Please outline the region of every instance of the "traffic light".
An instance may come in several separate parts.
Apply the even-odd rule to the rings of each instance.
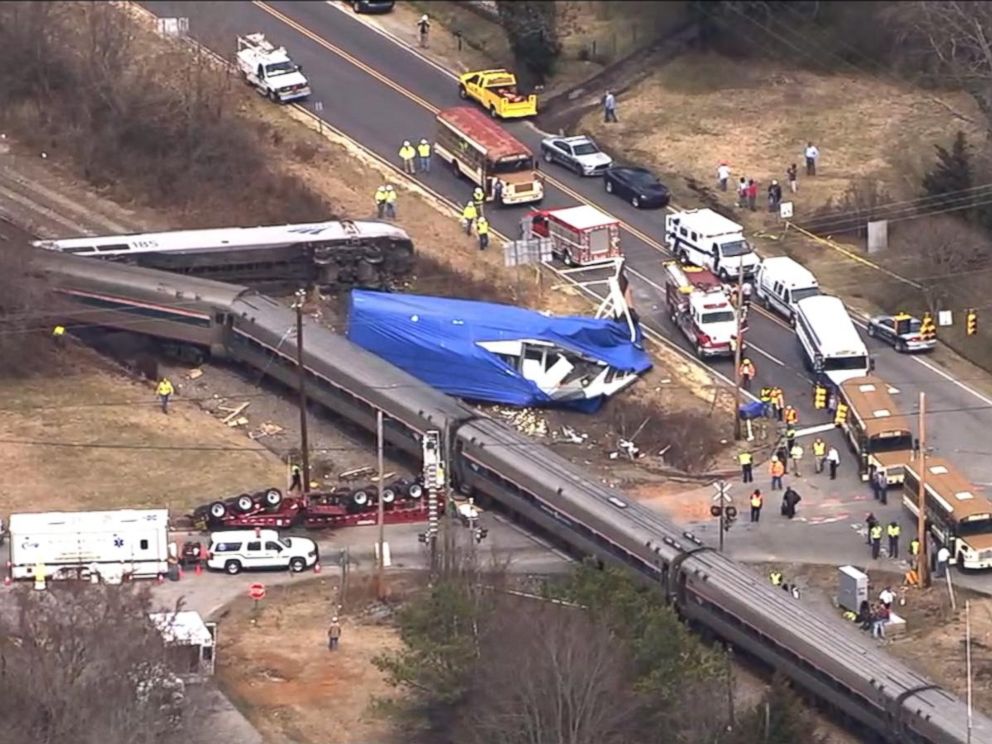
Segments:
[[[846,423],[848,414],[848,406],[843,403],[838,403],[834,421],[836,426],[841,426]]]
[[[977,334],[978,326],[978,321],[977,312],[973,309],[969,309],[966,314],[966,332],[969,337]]]
[[[936,339],[937,334],[933,318],[930,312],[926,312],[923,317],[921,322],[920,335],[924,341],[930,341]]]
[[[828,400],[828,391],[825,386],[817,384],[814,391],[814,405],[816,409],[821,410],[827,408]]]

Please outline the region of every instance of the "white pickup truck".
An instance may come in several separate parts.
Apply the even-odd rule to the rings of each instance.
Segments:
[[[242,74],[250,85],[254,86],[259,93],[266,96],[274,102],[287,102],[301,99],[311,95],[310,85],[301,68],[293,62],[284,48],[276,48],[259,32],[238,38],[237,65]]]

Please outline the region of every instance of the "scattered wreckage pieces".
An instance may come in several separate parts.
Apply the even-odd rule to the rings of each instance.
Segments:
[[[499,407],[494,407],[493,411],[503,418],[517,430],[530,436],[543,437],[548,436],[549,426],[546,419],[538,415],[537,411],[529,408],[511,409]]]

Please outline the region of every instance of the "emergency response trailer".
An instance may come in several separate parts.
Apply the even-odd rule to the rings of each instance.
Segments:
[[[665,288],[666,304],[671,320],[682,332],[692,345],[699,358],[722,356],[732,356],[736,353],[737,313],[725,289],[716,276],[709,271],[695,267],[681,267],[675,260],[665,263],[666,277]]]
[[[909,419],[901,412],[893,397],[895,389],[876,376],[865,376],[846,380],[839,387],[839,402],[848,407],[848,414],[841,428],[858,460],[859,473],[865,482],[878,468],[885,471],[888,484],[897,485],[903,482],[906,464],[913,458],[913,435]]]
[[[742,269],[745,279],[752,279],[760,266],[761,260],[744,237],[742,226],[710,209],[693,209],[667,214],[665,220],[665,239],[674,256],[684,263],[692,264],[707,269],[717,275],[722,281],[736,280]]]
[[[575,207],[547,210],[537,210],[530,213],[527,223],[534,235],[551,239],[553,255],[569,266],[584,266],[608,262],[622,256],[619,234],[620,230],[618,221],[591,206],[585,205]]]
[[[435,151],[438,157],[449,164],[456,176],[464,176],[484,190],[487,201],[491,200],[502,206],[527,203],[540,202],[544,195],[542,180],[537,171],[534,155],[527,147],[479,111],[468,107],[455,107],[438,112]]]
[[[139,578],[154,578],[168,570],[168,513],[166,509],[88,512],[57,512],[13,514],[9,521],[9,537],[11,574],[13,579],[35,578],[39,571],[47,578],[82,578],[96,574],[109,581],[126,577]]]

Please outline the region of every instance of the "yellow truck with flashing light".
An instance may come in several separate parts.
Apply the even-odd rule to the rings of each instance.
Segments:
[[[492,69],[465,73],[459,77],[459,96],[463,99],[473,99],[482,105],[493,118],[518,118],[537,115],[537,98],[535,94],[523,95],[518,90],[515,74],[504,69]]]

